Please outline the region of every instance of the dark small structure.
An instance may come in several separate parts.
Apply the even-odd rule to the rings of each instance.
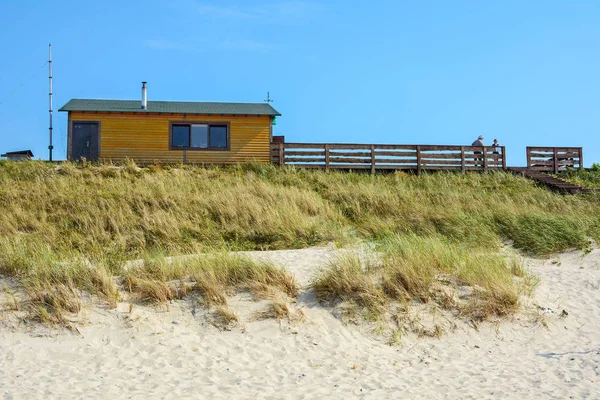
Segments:
[[[6,158],[10,160],[17,161],[24,160],[28,160],[32,159],[34,155],[33,154],[31,150],[19,150],[21,151],[6,152],[5,154],[1,154],[0,157]]]

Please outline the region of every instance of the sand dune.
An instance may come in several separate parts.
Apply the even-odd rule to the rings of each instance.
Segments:
[[[253,320],[251,309],[261,306],[240,295],[230,301],[230,305],[241,317],[242,323],[230,331],[221,331],[207,322],[206,311],[196,309],[187,301],[172,302],[169,312],[163,307],[135,307],[131,313],[127,304],[120,304],[115,311],[88,306],[78,327],[80,335],[12,321],[5,315],[0,334],[0,395],[7,399],[34,398],[309,398],[358,398],[373,399],[396,398],[426,399],[511,398],[600,398],[600,250],[588,254],[573,252],[547,260],[526,260],[527,267],[542,279],[535,297],[523,313],[501,324],[481,324],[478,331],[464,322],[441,339],[405,337],[402,346],[391,346],[363,327],[344,324],[327,309],[318,305],[307,290],[300,293],[296,307],[305,315],[302,322]],[[336,253],[334,248],[251,253],[256,257],[269,259],[289,269],[305,287],[315,270]]]

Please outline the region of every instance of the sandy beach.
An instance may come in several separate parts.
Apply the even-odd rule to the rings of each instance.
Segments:
[[[445,333],[441,339],[406,335],[400,345],[392,345],[363,326],[346,325],[327,308],[317,303],[307,287],[314,272],[337,252],[333,247],[250,253],[254,257],[268,259],[292,272],[302,286],[295,308],[304,316],[300,321],[259,320],[253,317],[262,304],[250,301],[243,293],[230,300],[230,307],[240,316],[240,323],[229,330],[221,330],[207,322],[205,310],[196,309],[189,301],[174,301],[168,306],[134,306],[120,302],[115,310],[88,305],[76,325],[79,332],[70,332],[15,320],[4,310],[0,324],[0,397],[7,399],[38,398],[237,398],[280,399],[351,398],[382,399],[386,398],[443,399],[515,398],[590,399],[600,398],[600,249],[589,253],[571,252],[545,260],[525,259],[526,268],[541,278],[540,285],[521,313],[500,323],[483,323],[476,328],[465,322],[458,322],[455,331]]]

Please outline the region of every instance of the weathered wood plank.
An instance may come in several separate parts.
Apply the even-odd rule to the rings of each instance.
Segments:
[[[380,158],[376,158],[377,165],[378,164],[411,164],[411,163],[416,165],[417,164],[417,160],[416,158],[408,159],[400,159]]]
[[[343,152],[337,151],[333,150],[335,151],[330,151],[330,156],[339,156],[358,157],[369,157],[371,156],[371,152]]]
[[[325,144],[304,143],[284,143],[286,149],[319,149],[324,150],[325,146]]]
[[[442,165],[455,165],[459,166],[463,164],[461,160],[423,160],[422,158],[421,162],[423,166]]]
[[[550,152],[531,152],[529,156],[533,158],[538,157],[550,157],[554,154],[551,150]],[[579,152],[557,152],[559,156],[566,157],[578,158],[580,156]]]
[[[416,157],[417,153],[416,151],[377,151],[377,149],[375,149],[375,155],[378,156],[387,156],[408,157]]]
[[[367,170],[371,168],[371,166],[370,165],[358,164],[330,164],[330,168],[335,169],[363,169]]]
[[[286,164],[293,163],[302,162],[306,163],[311,162],[318,162],[325,163],[326,160],[325,157],[285,157],[283,158]]]
[[[577,147],[534,147],[528,146],[527,149],[528,149],[532,152],[538,152],[540,151],[545,152],[549,151],[554,152],[554,148],[558,152],[579,152],[581,148]]]
[[[431,159],[461,159],[461,153],[442,153],[438,154],[428,153],[421,153],[421,158],[422,160]]]
[[[326,150],[320,151],[291,151],[285,150],[284,153],[285,156],[325,156],[325,154]]]
[[[366,163],[370,164],[371,162],[370,158],[360,158],[340,157],[331,157],[330,155],[329,161],[330,159],[330,163]]]

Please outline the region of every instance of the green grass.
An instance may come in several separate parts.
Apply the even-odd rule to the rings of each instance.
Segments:
[[[558,174],[557,177],[576,184],[583,187],[591,188],[600,189],[600,164],[595,163],[589,170],[585,170],[573,169]]]
[[[38,313],[41,319],[79,308],[63,299],[84,292],[94,293],[113,305],[119,300],[112,278],[129,276],[122,268],[127,260],[155,258],[148,255],[163,254],[171,256],[224,251],[301,248],[333,241],[341,245],[358,241],[389,243],[403,238],[436,238],[451,246],[472,251],[493,253],[499,249],[503,240],[511,240],[522,252],[543,256],[573,248],[585,248],[591,239],[600,239],[600,199],[598,194],[583,196],[563,196],[537,187],[525,179],[504,173],[470,174],[438,173],[418,176],[402,173],[368,175],[356,173],[312,171],[255,164],[208,168],[188,166],[153,166],[139,169],[131,160],[120,166],[108,164],[86,164],[1,161],[0,166],[0,273],[16,277],[43,308]],[[133,276],[132,289],[148,297],[164,301],[178,295],[170,290],[168,282],[183,278],[181,271],[170,275]],[[143,271],[155,274],[148,263]],[[359,301],[369,302],[368,296]]]
[[[503,316],[511,314],[518,309],[519,297],[531,284],[522,268],[510,262],[498,254],[484,250],[469,249],[439,236],[398,235],[389,238],[379,244],[377,250],[381,251],[381,264],[375,265],[363,262],[355,255],[343,256],[332,262],[319,273],[313,283],[319,299],[349,302],[365,309],[368,319],[376,319],[389,310],[390,302],[407,303],[412,302],[435,303],[442,308],[449,309],[462,316],[477,321],[486,320],[493,316]],[[459,299],[453,294],[460,292],[460,288],[468,288],[468,294]]]

